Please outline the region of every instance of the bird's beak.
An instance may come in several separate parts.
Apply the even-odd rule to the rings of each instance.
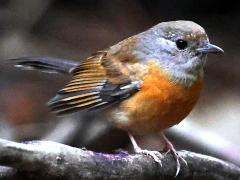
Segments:
[[[197,49],[197,52],[205,54],[210,53],[224,53],[224,50],[221,48],[217,46],[210,43],[207,44],[202,47]]]

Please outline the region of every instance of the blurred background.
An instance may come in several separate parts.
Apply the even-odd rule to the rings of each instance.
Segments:
[[[240,11],[237,1],[202,0],[198,1],[187,0],[183,1],[173,0],[168,1],[154,0],[114,0],[110,1],[98,0],[0,0],[0,6],[0,106],[0,138],[19,141],[43,139],[56,141],[78,147],[85,147],[92,150],[111,153],[120,148],[131,151],[131,147],[126,133],[112,127],[104,121],[104,117],[97,116],[93,113],[77,113],[70,116],[58,117],[50,113],[45,103],[71,78],[60,74],[46,74],[34,71],[22,71],[5,62],[6,59],[25,56],[42,55],[69,59],[81,61],[92,53],[110,46],[127,37],[140,32],[162,21],[177,20],[192,20],[203,26],[207,32],[212,42],[225,50],[224,56],[210,55],[205,76],[206,82],[201,98],[194,110],[188,118],[177,126],[165,131],[177,149],[184,149],[207,154],[227,160],[240,165],[240,51]],[[138,140],[142,147],[150,149],[161,148],[158,137],[140,137]]]

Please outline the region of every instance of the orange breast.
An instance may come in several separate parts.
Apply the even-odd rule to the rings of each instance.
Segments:
[[[149,68],[148,73],[144,76],[143,80],[143,84],[139,92],[127,100],[123,101],[118,108],[113,111],[113,119],[117,126],[124,129],[136,134],[144,134],[153,133],[164,129],[172,126],[178,123],[186,117],[190,112],[197,101],[199,97],[202,86],[202,79],[193,84],[190,88],[170,81],[168,76],[160,71],[158,65],[151,64]]]

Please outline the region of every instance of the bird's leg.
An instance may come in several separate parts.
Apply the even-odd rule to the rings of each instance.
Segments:
[[[149,156],[151,156],[161,167],[162,165],[161,161],[162,155],[159,151],[153,151],[142,149],[139,147],[134,138],[132,135],[133,134],[128,133],[130,139],[134,149],[134,152],[138,154],[143,154]]]
[[[186,165],[187,167],[187,163],[185,159],[180,156],[179,155],[172,144],[163,133],[161,133],[161,137],[163,138],[165,145],[166,153],[164,154],[171,153],[176,161],[176,166],[177,170],[176,171],[176,175],[175,175],[176,177],[179,173],[181,167],[180,162],[181,159]]]

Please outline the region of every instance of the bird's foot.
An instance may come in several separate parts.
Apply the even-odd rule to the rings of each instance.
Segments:
[[[138,154],[141,154],[152,157],[156,163],[157,162],[162,168],[162,164],[161,160],[163,156],[162,155],[159,151],[156,151],[144,150],[139,147],[134,138],[129,132],[128,134],[134,149],[134,152]]]
[[[170,141],[167,141],[166,144],[167,151],[166,151],[165,155],[169,153],[171,153],[173,156],[176,162],[176,171],[175,178],[179,173],[181,168],[180,159],[187,167],[187,162],[184,158],[180,156],[173,146]]]
[[[162,155],[159,151],[153,151],[142,149],[135,149],[135,153],[140,154],[141,154],[152,157],[156,163],[157,162],[162,168],[162,164],[161,160],[163,156]]]

